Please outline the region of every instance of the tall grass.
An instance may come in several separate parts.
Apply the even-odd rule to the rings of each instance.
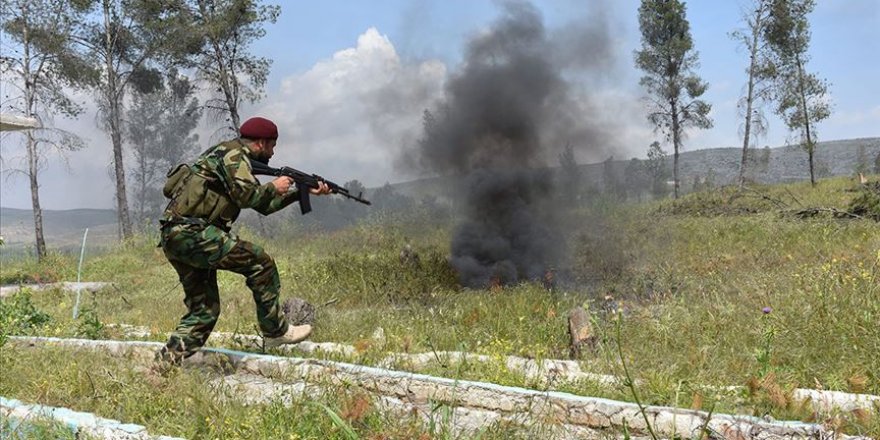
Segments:
[[[751,393],[717,409],[806,419],[812,416],[784,399],[762,399],[770,388],[784,392],[799,386],[880,395],[880,238],[876,221],[839,218],[825,212],[805,219],[795,213],[812,205],[845,210],[855,194],[846,178],[821,181],[817,190],[803,184],[758,187],[744,194],[728,190],[692,194],[678,201],[586,207],[573,214],[566,244],[573,253],[553,291],[533,282],[493,290],[462,289],[448,263],[450,226],[412,219],[391,224],[365,223],[342,231],[287,237],[260,237],[247,228],[238,231],[242,237],[264,245],[275,258],[281,273],[283,296],[298,296],[316,305],[337,301],[319,308],[313,340],[349,343],[359,348],[355,361],[372,362],[391,352],[463,350],[496,356],[517,355],[538,358],[564,358],[568,352],[566,311],[582,304],[590,310],[599,344],[596,352],[583,355],[584,370],[621,375],[613,315],[623,314],[621,355],[641,385],[640,394],[645,403],[702,406],[707,398],[704,386],[751,385]],[[143,325],[158,334],[172,330],[184,312],[180,285],[151,236],[122,244],[112,252],[86,258],[84,279],[114,282],[115,286],[88,299],[99,321]],[[240,276],[221,272],[219,279],[223,309],[217,330],[253,332],[255,324],[252,299]],[[33,302],[54,319],[41,333],[55,335],[72,334],[70,292],[48,291],[33,295]],[[474,365],[459,371],[462,377],[525,384],[526,379]],[[26,261],[0,267],[1,280],[49,271],[45,266]],[[70,280],[76,265],[74,258],[58,256],[53,261],[53,277]],[[418,265],[399,258],[399,251],[408,243],[420,256]],[[565,390],[587,394],[599,392],[594,384],[565,384]],[[879,435],[877,419],[856,425]],[[381,343],[370,337],[379,326],[387,337]],[[767,351],[767,326],[773,326],[772,348]],[[605,394],[626,399],[626,390],[610,390]],[[435,372],[452,374],[451,370],[433,366]]]

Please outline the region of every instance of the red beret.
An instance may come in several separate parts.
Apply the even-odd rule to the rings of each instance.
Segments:
[[[271,121],[265,118],[259,117],[254,117],[245,121],[241,126],[239,131],[241,136],[245,138],[258,139],[278,139],[278,130],[276,125]]]

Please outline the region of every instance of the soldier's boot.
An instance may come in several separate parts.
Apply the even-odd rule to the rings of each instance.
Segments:
[[[274,348],[281,345],[298,343],[306,339],[311,334],[312,330],[311,325],[300,325],[298,326],[289,326],[288,330],[284,335],[272,338],[265,338],[265,344],[266,348]]]

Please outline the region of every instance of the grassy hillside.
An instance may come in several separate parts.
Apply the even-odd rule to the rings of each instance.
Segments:
[[[595,352],[585,352],[580,359],[584,371],[620,375],[623,360],[638,381],[642,401],[725,412],[834,423],[848,432],[880,437],[880,416],[860,413],[819,416],[791,401],[790,390],[803,387],[880,395],[880,238],[877,221],[840,215],[860,193],[849,178],[823,179],[815,189],[804,183],[753,187],[743,193],[729,189],[691,194],[682,199],[616,206],[599,200],[571,211],[572,229],[563,244],[571,250],[571,259],[559,271],[562,281],[550,291],[537,281],[486,290],[461,288],[448,264],[450,225],[416,217],[392,224],[365,224],[338,232],[266,239],[244,228],[239,235],[265,245],[279,265],[284,296],[299,296],[315,304],[332,303],[319,309],[313,340],[354,344],[359,353],[346,360],[371,364],[390,352],[428,352],[436,350],[465,350],[497,357],[498,365],[435,365],[422,372],[534,387],[546,387],[507,370],[499,360],[507,354],[539,358],[568,357],[566,310],[581,304],[589,309],[598,343]],[[13,331],[47,335],[117,337],[121,335],[94,323],[124,323],[145,326],[161,341],[160,333],[172,330],[184,310],[178,279],[151,237],[143,237],[103,255],[88,258],[84,270],[86,280],[115,282],[116,289],[88,298],[87,309],[94,321],[71,322],[72,295],[60,291],[35,293],[30,297],[35,307],[49,315],[50,322],[38,326],[10,327]],[[2,371],[15,371],[14,380],[0,382],[0,395],[38,401],[45,394],[30,383],[80,383],[88,390],[88,380],[76,371],[91,364],[64,364],[65,354],[54,353],[55,364],[64,366],[50,374],[29,364],[34,358],[3,355]],[[168,434],[192,433],[208,426],[195,418],[189,426],[171,429],[184,421],[156,411],[168,402],[165,394],[151,397],[134,386],[117,391],[139,402],[113,417],[133,420]],[[252,298],[239,275],[219,274],[223,311],[217,330],[251,333],[254,326]],[[586,383],[562,383],[550,387],[578,394],[631,400],[629,389]],[[113,412],[95,403],[90,394],[75,390],[54,394],[50,403]],[[47,269],[30,261],[0,266],[0,280]],[[61,256],[51,262],[56,279],[69,279],[75,275],[75,259]],[[198,393],[197,412],[214,415],[223,406]],[[402,261],[398,254],[407,241],[420,255],[419,265]],[[246,432],[243,424],[263,420],[254,414],[230,421],[232,432]],[[179,377],[181,385],[193,390],[193,372]],[[380,326],[386,336],[381,344],[370,336]],[[137,383],[137,373],[119,374],[125,382]],[[741,385],[741,391],[722,391],[728,385]]]

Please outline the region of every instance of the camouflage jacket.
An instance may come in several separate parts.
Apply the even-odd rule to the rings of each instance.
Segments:
[[[172,199],[165,211],[164,217],[166,221],[185,219],[200,219],[227,230],[238,217],[242,208],[251,208],[265,215],[275,212],[298,200],[298,193],[294,191],[282,196],[278,196],[272,183],[261,184],[254,176],[249,160],[252,154],[245,144],[239,138],[215,146],[202,153],[194,164],[188,167],[189,171],[185,177],[178,180],[168,192]]]

